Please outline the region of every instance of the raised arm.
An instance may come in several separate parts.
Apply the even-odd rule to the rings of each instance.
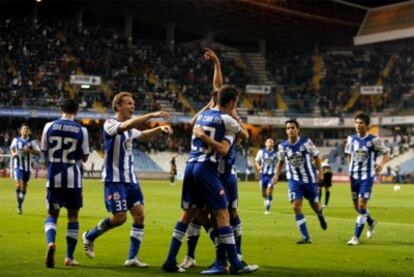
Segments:
[[[223,85],[223,81],[221,67],[220,61],[215,52],[212,50],[208,48],[205,48],[204,58],[207,60],[211,60],[213,62],[214,66],[213,85],[213,87],[214,91],[218,91]]]
[[[135,128],[137,128],[140,124],[144,123],[150,119],[155,118],[165,118],[165,119],[169,117],[169,113],[162,111],[158,111],[160,112],[156,112],[143,115],[134,117],[121,123],[119,126],[118,131],[121,132]]]

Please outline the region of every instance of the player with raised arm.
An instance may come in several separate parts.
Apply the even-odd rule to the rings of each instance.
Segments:
[[[45,222],[45,231],[47,242],[46,267],[53,268],[55,264],[54,259],[55,247],[56,228],[60,210],[64,206],[67,210],[68,219],[66,240],[67,246],[67,253],[64,261],[64,265],[69,266],[75,266],[80,264],[74,258],[74,253],[77,242],[79,230],[78,213],[83,204],[82,193],[82,161],[86,163],[89,153],[88,130],[74,120],[78,110],[78,104],[75,100],[69,99],[64,101],[61,107],[62,117],[55,121],[47,123],[43,130],[41,142],[41,150],[44,152],[47,164],[47,203],[48,215]]]
[[[261,189],[263,199],[264,197],[265,215],[270,214],[270,210],[271,204],[273,197],[273,184],[272,180],[274,176],[277,159],[277,152],[274,148],[274,139],[268,138],[265,143],[265,147],[259,150],[255,159],[255,164],[257,169],[260,173],[260,178],[259,182]]]
[[[345,152],[348,156],[349,166],[352,197],[355,209],[358,213],[354,235],[347,243],[349,245],[358,245],[360,242],[360,236],[366,223],[368,224],[367,237],[368,239],[372,238],[377,222],[372,218],[368,212],[367,205],[372,193],[372,188],[374,184],[375,175],[379,175],[384,165],[390,160],[389,150],[380,139],[379,137],[369,134],[368,132],[370,121],[370,117],[363,113],[359,113],[354,117],[355,123],[356,135],[348,136],[345,148]],[[377,155],[382,153],[383,157],[379,164],[376,164]]]
[[[30,130],[29,126],[24,122],[19,129],[20,136],[14,138],[10,146],[10,150],[12,157],[14,173],[14,177],[16,182],[17,210],[18,214],[22,214],[22,207],[25,197],[27,190],[28,182],[30,179],[31,171],[30,167],[31,163],[31,155],[40,156],[40,149],[36,141],[30,137]]]
[[[302,236],[301,240],[297,241],[297,244],[305,244],[312,243],[306,224],[306,220],[302,211],[302,202],[304,197],[308,200],[312,208],[315,212],[320,222],[321,228],[327,230],[327,223],[323,214],[323,210],[319,202],[318,195],[317,181],[322,179],[322,175],[321,162],[319,158],[319,151],[309,138],[299,136],[299,124],[294,118],[285,122],[286,131],[288,139],[279,144],[278,149],[278,162],[273,182],[276,183],[279,177],[284,165],[286,165],[286,171],[288,183],[288,187],[289,199],[295,214],[295,219],[300,232]]]
[[[241,221],[237,210],[238,204],[238,198],[237,179],[235,166],[236,152],[235,146],[238,140],[237,138],[231,146],[229,151],[219,162],[219,168],[220,176],[228,196],[230,219],[230,223],[233,229],[236,245],[236,249],[240,259],[242,255],[241,249],[242,229]],[[200,233],[201,227],[201,223],[206,230],[213,242],[217,241],[216,229],[214,231],[208,217],[208,211],[199,211],[187,229],[187,254],[180,266],[185,269],[195,266],[195,251]],[[216,93],[222,86],[222,77],[220,61],[214,52],[206,47],[205,58],[212,61],[214,65],[213,87]],[[202,128],[196,128],[194,134],[201,139],[215,150],[219,150],[213,140],[210,140]],[[241,131],[237,137],[244,140],[248,139],[248,133],[237,114],[236,110],[233,110],[232,115],[239,123],[241,127]],[[210,102],[203,110],[214,108],[217,102],[217,94],[214,93]],[[197,120],[195,116],[194,121]]]
[[[148,264],[141,262],[137,257],[144,233],[144,204],[143,195],[138,181],[135,175],[133,155],[132,148],[134,139],[147,139],[159,134],[172,134],[172,130],[170,126],[162,126],[142,131],[137,130],[138,126],[152,118],[168,118],[168,113],[162,111],[134,117],[135,103],[131,94],[127,92],[121,92],[114,96],[112,106],[115,112],[114,118],[106,120],[104,124],[104,136],[105,158],[103,176],[106,208],[113,215],[100,221],[95,228],[83,234],[83,240],[85,253],[90,258],[94,258],[95,254],[93,249],[94,241],[102,234],[115,227],[122,225],[127,219],[127,211],[130,211],[133,219],[130,235],[130,244],[128,257],[124,265],[130,267],[148,267]]]
[[[194,134],[192,138],[192,145],[190,155],[185,169],[182,196],[182,207],[184,211],[180,220],[176,223],[167,259],[163,264],[162,269],[167,272],[181,272],[186,271],[177,265],[176,257],[188,227],[197,210],[204,207],[206,205],[213,210],[215,219],[217,223],[218,242],[229,260],[231,264],[230,271],[235,274],[252,272],[257,270],[259,266],[249,266],[238,259],[233,231],[230,225],[226,192],[218,171],[218,162],[221,156],[225,156],[228,152],[231,145],[234,141],[236,134],[240,131],[240,127],[236,120],[230,116],[236,105],[239,93],[236,88],[229,86],[223,86],[218,93],[218,109],[214,108],[200,113],[195,123],[194,130],[201,127],[211,140],[218,143],[216,151],[210,146]],[[216,264],[214,265],[217,269],[214,274],[222,273],[226,273],[227,260],[225,256],[216,256]],[[201,272],[204,274],[209,274],[209,272]]]

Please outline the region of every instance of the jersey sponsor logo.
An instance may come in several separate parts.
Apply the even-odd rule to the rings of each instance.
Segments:
[[[289,156],[288,157],[289,163],[294,167],[301,167],[303,165],[304,161],[303,157],[301,153],[294,153]]]
[[[363,162],[368,159],[369,156],[368,149],[364,147],[365,148],[360,148],[355,150],[354,155],[355,160],[358,162]]]

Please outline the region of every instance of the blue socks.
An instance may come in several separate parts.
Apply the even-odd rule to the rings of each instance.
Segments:
[[[368,214],[366,209],[359,209],[359,214],[356,221],[355,231],[354,236],[358,238],[359,238],[363,230],[364,226],[367,221]]]
[[[303,239],[307,240],[310,239],[306,224],[306,220],[303,214],[296,214],[295,217],[296,223],[298,227],[300,232],[301,232]]]
[[[232,227],[235,239],[236,248],[237,252],[238,255],[242,255],[241,248],[242,230],[242,225],[239,216],[235,217],[237,218],[231,218],[230,220],[230,224]]]
[[[195,256],[195,251],[200,235],[201,227],[198,221],[197,220],[193,220],[189,225],[187,231],[187,256],[193,258],[194,260]]]
[[[16,188],[16,194],[18,206],[18,209],[22,209],[22,204],[23,204],[26,193],[26,192],[21,190],[18,188]]]
[[[142,224],[132,224],[131,228],[130,237],[130,247],[128,257],[128,259],[134,259],[137,255],[143,238],[144,230],[144,225]]]
[[[77,222],[68,222],[67,227],[67,233],[66,237],[67,247],[67,258],[73,259],[73,254],[75,250],[77,244],[79,229],[79,223]]]
[[[229,260],[231,264],[237,268],[238,267],[242,266],[241,262],[238,258],[236,249],[235,240],[232,228],[229,226],[226,226],[218,228],[219,242],[218,248],[220,249],[220,247],[224,246],[225,251]],[[221,257],[217,257],[217,261],[221,261]]]
[[[171,242],[168,255],[167,260],[168,261],[172,263],[176,263],[176,257],[181,246],[182,242],[183,239],[186,233],[188,226],[188,225],[178,221],[175,226],[173,233],[172,241]]]
[[[265,198],[265,210],[268,211],[270,210],[271,204],[273,197],[272,195],[267,195]]]
[[[88,232],[87,231],[86,238],[89,240],[93,241],[102,234],[114,227],[110,224],[110,220],[109,218],[105,218],[99,222],[95,228]]]
[[[55,242],[56,232],[56,228],[57,218],[53,217],[50,214],[46,219],[44,228],[47,242],[48,244],[53,243]]]

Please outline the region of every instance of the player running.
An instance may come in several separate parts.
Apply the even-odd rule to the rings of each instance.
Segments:
[[[296,120],[292,119],[285,122],[286,131],[288,139],[279,144],[278,149],[278,162],[276,172],[273,181],[275,185],[285,164],[289,191],[289,199],[295,214],[295,219],[300,232],[303,238],[296,243],[299,244],[307,244],[312,243],[306,224],[306,220],[302,211],[302,202],[304,197],[308,200],[312,208],[315,212],[320,222],[321,228],[326,231],[327,223],[321,206],[318,197],[317,181],[322,179],[322,175],[321,162],[319,158],[319,151],[308,137],[299,137],[299,124]]]
[[[14,177],[16,182],[17,210],[18,214],[22,214],[23,210],[22,209],[23,204],[27,190],[28,182],[30,180],[31,170],[31,155],[40,156],[40,149],[36,141],[29,136],[30,132],[29,126],[24,122],[19,129],[20,136],[14,138],[10,146],[10,151],[12,156],[14,173]]]
[[[268,138],[265,143],[265,147],[259,150],[255,159],[256,168],[260,173],[260,178],[259,182],[261,189],[263,199],[264,197],[265,215],[270,214],[270,210],[271,204],[273,197],[273,184],[272,180],[274,176],[277,159],[277,152],[274,148],[274,139]]]
[[[370,121],[370,117],[363,113],[355,115],[355,123],[356,135],[348,136],[345,151],[348,156],[349,167],[352,197],[354,208],[358,211],[358,216],[356,222],[354,236],[346,243],[349,245],[358,245],[360,242],[360,236],[366,223],[368,224],[367,237],[368,239],[372,238],[377,221],[372,218],[368,212],[367,205],[372,193],[372,189],[374,182],[375,175],[379,175],[384,165],[390,160],[389,150],[380,139],[379,137],[369,134],[368,132]],[[378,154],[382,154],[383,158],[379,164],[375,164]]]
[[[86,163],[89,153],[88,130],[74,120],[78,110],[78,103],[74,100],[69,99],[65,101],[61,107],[62,117],[55,121],[47,123],[44,127],[41,142],[41,149],[45,155],[48,169],[47,178],[47,203],[48,215],[45,222],[45,232],[48,245],[46,257],[45,261],[48,268],[53,268],[55,264],[54,255],[56,247],[55,242],[57,222],[60,210],[64,206],[67,210],[68,221],[66,238],[67,248],[66,257],[64,261],[64,265],[69,266],[75,266],[80,264],[74,258],[74,253],[77,242],[79,230],[78,213],[83,204],[82,193],[82,161]]]

